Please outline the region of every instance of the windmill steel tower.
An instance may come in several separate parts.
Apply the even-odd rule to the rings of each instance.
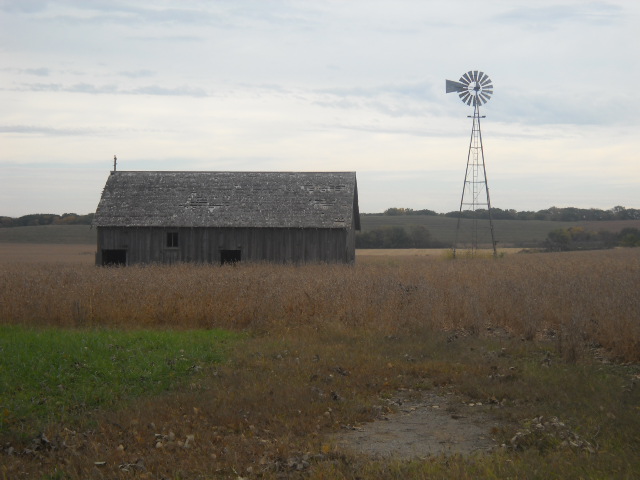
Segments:
[[[480,115],[480,106],[488,101],[493,93],[493,86],[491,80],[485,73],[478,71],[470,71],[463,74],[458,81],[446,80],[446,93],[456,92],[465,104],[474,107],[473,122],[468,154],[467,164],[456,229],[455,240],[453,246],[453,255],[455,259],[459,239],[465,232],[467,239],[466,245],[473,256],[483,243],[487,244],[488,240],[483,238],[480,223],[485,223],[488,219],[491,247],[495,257],[497,254],[493,223],[491,213],[491,207],[482,140],[481,125],[480,119],[485,117]]]

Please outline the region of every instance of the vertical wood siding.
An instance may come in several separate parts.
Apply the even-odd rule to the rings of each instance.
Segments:
[[[127,250],[127,264],[191,262],[202,263],[221,263],[220,250],[240,250],[242,261],[265,261],[277,263],[351,263],[355,261],[355,232],[352,224],[351,228],[338,229],[320,228],[221,228],[207,227],[185,228],[135,227],[98,227],[98,249],[96,257],[96,264],[102,264],[102,250]],[[167,247],[167,236],[168,232],[177,232],[179,236],[178,247]]]

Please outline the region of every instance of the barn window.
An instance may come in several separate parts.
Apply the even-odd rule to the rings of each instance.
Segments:
[[[167,235],[167,239],[166,246],[169,248],[177,248],[179,245],[179,237],[178,232],[168,232]]]

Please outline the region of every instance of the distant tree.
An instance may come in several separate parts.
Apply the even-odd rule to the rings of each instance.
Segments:
[[[567,230],[570,236],[572,242],[587,242],[591,240],[593,236],[589,231],[587,231],[582,227],[569,227]]]
[[[549,232],[544,244],[547,251],[585,250],[592,249],[613,248],[614,246],[633,247],[640,246],[640,231],[636,228],[626,228],[617,233],[609,231],[603,230],[596,232],[587,230],[582,227],[571,227],[563,229],[557,229]]]
[[[606,230],[599,230],[597,235],[601,242],[604,248],[612,248],[619,244],[619,235],[614,232]]]
[[[415,210],[411,213],[414,215],[437,216],[438,215],[440,215],[438,213],[432,210],[426,209],[422,209],[420,210]]]
[[[518,219],[516,210],[503,210],[499,208],[491,208],[491,215],[492,219],[509,220]]]
[[[394,216],[405,215],[409,215],[414,211],[410,208],[398,208],[394,207],[388,209],[383,212],[384,215]]]
[[[619,245],[623,247],[640,247],[640,231],[636,228],[625,228],[619,232],[618,236],[619,240]]]
[[[53,223],[56,224],[63,225],[67,225],[76,223],[78,220],[78,216],[74,214],[64,214],[62,217],[55,219]]]
[[[563,222],[582,221],[625,220],[640,219],[640,210],[616,206],[609,210],[604,210],[592,208],[588,209],[569,207],[562,208],[554,206],[550,208],[537,211],[519,211],[512,209],[504,210],[497,207],[492,207],[491,212],[492,219],[501,220],[509,220],[514,219],[525,220],[565,221]],[[487,209],[478,209],[474,211],[466,210],[461,211],[456,210],[441,214],[429,209],[414,210],[410,208],[400,208],[395,207],[385,210],[382,214],[391,216],[406,215],[440,215],[455,218],[469,218],[488,219],[488,213]]]
[[[384,229],[383,240],[383,248],[410,248],[410,239],[406,231],[403,227],[388,227]]]
[[[54,224],[59,225],[91,225],[94,215],[95,214],[80,215],[73,213],[64,213],[62,216],[54,214],[31,214],[22,216],[17,218],[5,217],[0,217],[0,227],[34,226],[46,225],[50,225]]]
[[[484,209],[478,209],[474,211],[471,210],[453,211],[446,213],[445,216],[454,218],[458,218],[458,217],[466,219],[489,219],[489,214],[488,210]],[[492,210],[491,210],[493,215],[493,208]]]
[[[516,212],[516,219],[521,220],[534,220],[535,218],[536,212],[530,211],[519,211],[521,212]]]
[[[611,210],[614,215],[617,215],[625,211],[627,209],[623,206],[616,206],[611,209]]]
[[[377,228],[369,231],[356,234],[356,248],[374,248],[391,249],[440,247],[442,243],[432,241],[430,233],[427,228],[421,225],[413,225],[406,230],[402,227],[398,226]]]
[[[547,251],[566,251],[571,249],[571,233],[566,229],[557,229],[550,232],[549,233],[545,242],[545,247]]]
[[[562,213],[560,208],[553,206],[548,209],[547,210],[548,220],[557,221],[561,220],[561,213]]]
[[[428,248],[431,244],[431,234],[425,226],[421,225],[414,225],[409,227],[409,231],[408,235],[410,240],[410,244],[412,248]]]
[[[618,220],[625,220],[640,219],[640,210],[634,209],[627,209],[622,206],[616,206],[611,209],[615,219]]]
[[[576,221],[583,220],[584,216],[579,209],[575,208],[562,208],[559,215],[562,221]]]

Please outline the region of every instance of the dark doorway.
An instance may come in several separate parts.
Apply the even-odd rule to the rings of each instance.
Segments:
[[[241,250],[220,250],[221,265],[228,264],[233,264],[241,261]]]
[[[108,249],[110,250],[102,249],[102,265],[107,266],[111,265],[122,266],[126,265],[126,250],[122,249]]]

